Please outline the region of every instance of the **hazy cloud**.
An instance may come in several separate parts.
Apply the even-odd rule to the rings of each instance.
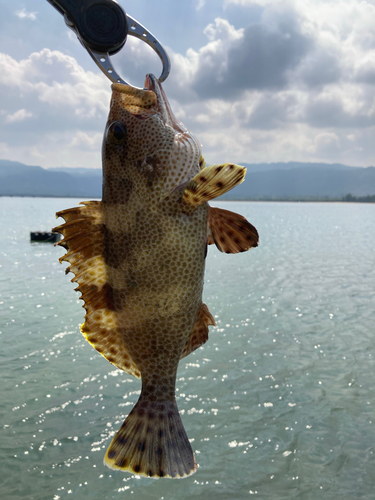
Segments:
[[[5,119],[6,124],[7,123],[15,123],[23,121],[28,118],[32,117],[33,113],[30,112],[25,109],[21,109],[12,114],[8,114]]]
[[[25,8],[24,8],[21,10],[16,12],[16,15],[21,19],[27,19],[36,20],[36,16],[37,12],[27,12]]]

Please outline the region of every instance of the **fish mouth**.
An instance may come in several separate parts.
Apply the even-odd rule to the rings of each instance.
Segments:
[[[163,88],[159,80],[151,73],[146,75],[144,87],[146,90],[154,92],[157,102],[157,111],[159,112],[164,123],[170,126],[174,129],[179,132],[186,132],[186,129],[183,125],[175,116],[172,110]]]

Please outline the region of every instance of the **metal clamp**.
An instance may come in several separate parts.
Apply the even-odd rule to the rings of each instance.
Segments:
[[[125,44],[128,35],[133,36],[147,43],[157,53],[163,64],[162,72],[159,79],[162,83],[168,76],[170,71],[170,58],[160,43],[146,28],[133,18],[125,13],[121,6],[113,0],[46,0],[63,15],[65,22],[75,33],[94,61],[101,70],[112,82],[130,85],[120,77],[114,68],[109,56],[115,54],[121,50]]]

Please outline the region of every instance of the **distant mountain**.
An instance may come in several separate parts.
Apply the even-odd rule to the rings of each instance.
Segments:
[[[242,200],[303,199],[340,199],[349,193],[355,197],[371,196],[375,194],[375,167],[359,168],[340,164],[306,163],[289,162],[285,163],[241,164],[247,167],[247,173],[245,182],[222,197],[222,199]],[[101,198],[102,173],[100,169],[68,168],[64,167],[47,169],[36,166],[30,166],[7,160],[0,160],[0,196],[41,196],[62,197]]]
[[[242,162],[239,162],[239,164],[245,166],[247,169],[248,173],[253,172],[262,172],[278,170],[286,170],[311,168],[318,169],[345,170],[349,170],[353,168],[359,168],[357,167],[353,167],[341,164],[313,163],[292,162],[260,163],[255,163],[251,164]]]
[[[86,175],[80,172],[86,169],[77,169],[78,173],[73,169],[64,168],[60,169],[45,169],[38,166],[30,166],[17,162],[6,160],[0,160],[0,196],[30,196],[69,197],[100,198],[102,190],[101,186],[102,182],[101,174],[101,170],[98,169],[98,173],[92,172],[96,169],[89,169],[91,172]]]
[[[49,168],[48,171],[53,172],[62,172],[79,177],[88,177],[92,176],[97,177],[102,177],[102,170],[98,168],[97,169],[93,168],[79,168],[59,167],[55,167],[53,168]]]
[[[224,195],[221,199],[231,199],[241,200],[250,199],[254,200],[265,199],[340,199],[349,193],[355,196],[366,196],[375,194],[375,167],[360,168],[336,164],[332,165],[326,164],[299,164],[295,167],[289,163],[283,170],[278,164],[264,164],[264,170],[257,166],[243,164],[248,167],[245,181],[231,192]],[[269,167],[278,165],[274,170]]]

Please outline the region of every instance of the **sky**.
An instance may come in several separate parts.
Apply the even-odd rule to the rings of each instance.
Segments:
[[[157,37],[169,54],[173,66],[164,88],[176,115],[201,141],[207,163],[242,162],[252,163],[290,161],[340,163],[355,166],[375,166],[375,0],[178,0],[127,0],[119,0],[122,7]],[[45,167],[101,167],[101,144],[110,102],[110,82],[95,65],[72,31],[67,28],[61,15],[45,0],[0,0],[0,158]],[[114,67],[124,79],[141,88],[147,73],[161,74],[161,64],[157,55],[144,43],[129,36],[125,47],[113,59]]]

